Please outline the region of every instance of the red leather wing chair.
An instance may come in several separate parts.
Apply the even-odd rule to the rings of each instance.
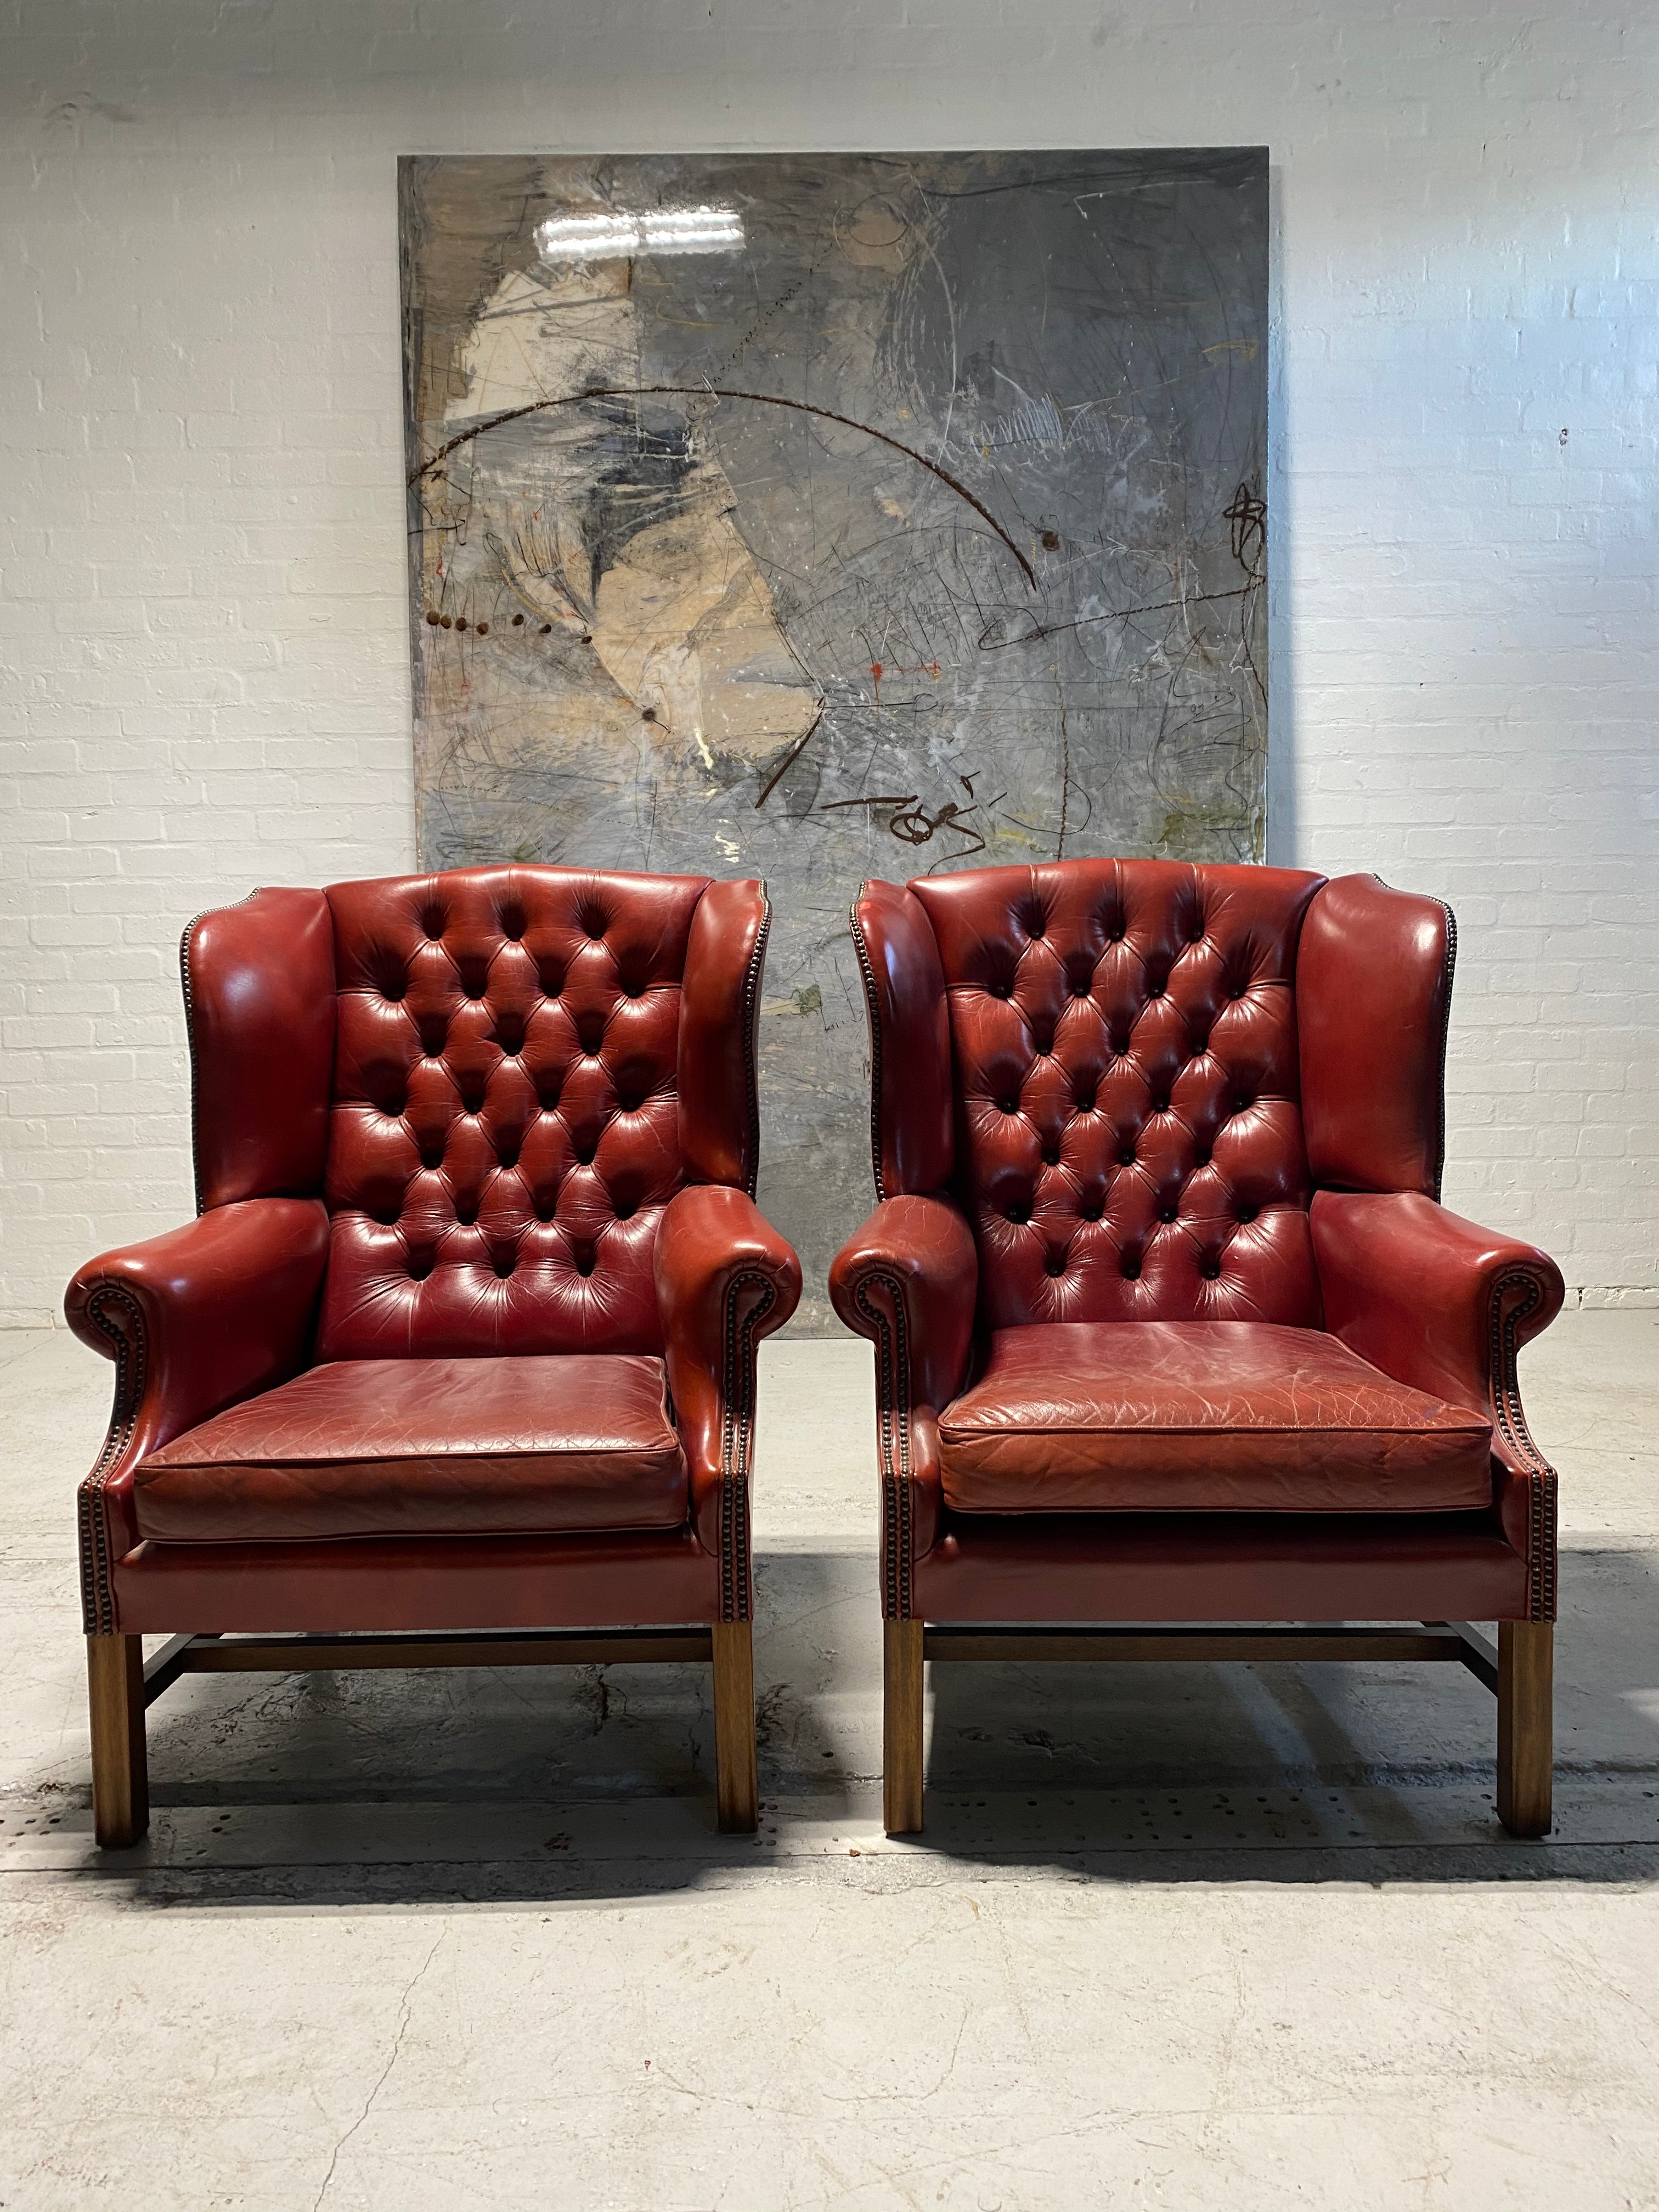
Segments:
[[[876,1345],[886,1707],[885,1820],[895,1832],[922,1825],[923,1659],[1409,1656],[1461,1662],[1498,1695],[1498,1812],[1516,1833],[1549,1828],[1556,1477],[1528,1435],[1516,1385],[1516,1350],[1559,1310],[1564,1286],[1553,1261],[1530,1244],[1484,1231],[1440,1206],[1444,1051],[1455,940],[1449,909],[1369,878],[1152,861],[1082,861],[865,885],[851,916],[869,999],[876,1211],[834,1263],[830,1291],[842,1320]],[[1497,1620],[1497,1649],[1466,1623]]]
[[[84,1267],[65,1301],[71,1328],[117,1365],[115,1401],[106,1446],[79,1494],[98,1840],[126,1844],[147,1827],[143,1709],[182,1672],[240,1668],[710,1658],[720,1825],[752,1830],[756,1819],[748,1500],[757,1340],[788,1319],[800,1292],[797,1258],[758,1212],[755,1016],[769,911],[761,884],[513,866],[257,893],[190,925],[180,951],[191,1044],[197,1220]],[[145,1668],[141,1636],[173,1635]]]

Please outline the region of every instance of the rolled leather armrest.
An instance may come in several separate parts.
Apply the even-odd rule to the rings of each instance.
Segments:
[[[940,1411],[957,1395],[966,1382],[977,1297],[977,1253],[971,1231],[956,1205],[941,1197],[903,1195],[884,1200],[836,1256],[829,1277],[832,1303],[846,1326],[875,1343],[878,1430],[883,1491],[884,1598],[888,1618],[910,1618],[910,1575],[914,1562],[930,1549],[937,1534],[940,1506],[938,1420]]]
[[[1324,1193],[1312,1200],[1311,1230],[1328,1328],[1355,1352],[1400,1382],[1484,1413],[1492,1425],[1496,1500],[1507,1535],[1529,1561],[1533,1619],[1553,1619],[1557,1476],[1529,1434],[1522,1405],[1516,1370],[1519,1348],[1553,1321],[1565,1297],[1561,1271],[1542,1249],[1518,1239],[1486,1231],[1419,1194]]]
[[[65,1293],[65,1316],[77,1337],[117,1364],[114,1401],[104,1449],[81,1490],[82,1578],[88,1632],[114,1632],[109,1566],[138,1540],[131,1510],[131,1475],[138,1461],[224,1407],[289,1378],[307,1357],[328,1249],[329,1219],[321,1200],[260,1198],[218,1206],[184,1227],[97,1257],[79,1269]]]
[[[799,1303],[802,1280],[799,1258],[744,1192],[726,1185],[696,1185],[682,1190],[668,1203],[659,1228],[653,1264],[670,1389],[689,1470],[694,1522],[701,1543],[721,1563],[723,1619],[738,1620],[750,1618],[747,1494],[755,1425],[756,1351],[760,1340],[787,1323]]]

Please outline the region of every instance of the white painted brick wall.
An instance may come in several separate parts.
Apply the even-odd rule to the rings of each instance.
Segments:
[[[264,881],[313,881],[407,866],[412,848],[394,186],[398,150],[1267,143],[1274,161],[1276,362],[1272,503],[1274,858],[1381,873],[1452,900],[1464,934],[1451,1068],[1450,1202],[1544,1242],[1584,1298],[1659,1300],[1656,1115],[1659,413],[1659,20],[1651,10],[1168,0],[1127,8],[1041,0],[611,0],[607,7],[410,0],[30,0],[0,13],[0,653],[5,666],[0,799],[0,1315],[15,1323],[52,1318],[70,1267],[91,1251],[187,1216],[186,1074],[173,948],[189,915]]]

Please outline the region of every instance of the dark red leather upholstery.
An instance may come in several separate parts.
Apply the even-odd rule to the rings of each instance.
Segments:
[[[1400,1598],[1420,1565],[1423,1606],[1468,1617],[1554,1617],[1554,1476],[1527,1434],[1514,1382],[1514,1347],[1555,1312],[1560,1278],[1544,1255],[1461,1224],[1435,1205],[1443,1142],[1442,1074],[1455,930],[1443,905],[1364,878],[1152,861],[1081,861],[866,885],[853,911],[872,1024],[872,1158],[880,1206],[831,1268],[837,1313],[876,1345],[885,1608],[890,1617],[975,1620],[1429,1617]],[[1182,1518],[1156,1511],[1174,1468],[1168,1429],[1205,1394],[1127,1338],[1133,1324],[1231,1324],[1321,1332],[1333,1371],[1345,1346],[1375,1371],[1367,1415],[1406,1424],[1379,1460],[1376,1427],[1331,1426],[1315,1393],[1320,1442],[1265,1451],[1246,1389],[1185,1465]],[[1106,1372],[1073,1376],[1072,1411],[1129,1408],[1158,1382],[1158,1441],[1115,1424],[1097,1449],[1030,1433],[1056,1404],[1048,1324],[1096,1324],[1116,1343]],[[1033,1513],[1026,1493],[1042,1465],[1045,1506]]]
[[[673,1530],[576,1533],[562,1535],[410,1536],[234,1545],[137,1543],[114,1567],[113,1591],[118,1624],[125,1633],[173,1633],[182,1621],[204,1633],[426,1630],[698,1625],[724,1620],[720,1570],[689,1524]]]
[[[1494,1492],[1498,1517],[1509,1540],[1528,1561],[1528,1619],[1553,1620],[1556,1608],[1558,1476],[1530,1436],[1522,1407],[1517,1373],[1518,1350],[1556,1318],[1565,1292],[1559,1269],[1546,1253],[1522,1241],[1486,1232],[1420,1194],[1319,1193],[1311,1218],[1331,1328],[1353,1350],[1412,1385],[1481,1410],[1492,1423]]]
[[[1137,862],[1087,862],[934,878],[913,887],[933,928],[946,987],[957,1090],[956,1188],[981,1249],[981,1319],[993,1328],[1038,1321],[1250,1318],[1316,1327],[1320,1301],[1307,1224],[1309,1179],[1302,1127],[1293,976],[1298,931],[1320,879],[1292,872]]]
[[[306,890],[268,890],[191,924],[183,950],[193,1073],[199,1221],[82,1269],[66,1300],[72,1326],[118,1365],[116,1405],[106,1448],[81,1493],[88,1630],[136,1633],[129,1596],[149,1626],[434,1626],[579,1623],[748,1618],[748,1504],[757,1342],[788,1319],[799,1294],[799,1264],[751,1205],[758,1146],[754,1031],[769,910],[760,884],[506,866]],[[624,1372],[652,1381],[651,1439],[615,1379]],[[577,1357],[604,1355],[611,1382],[570,1397]],[[261,1622],[206,1619],[258,1589]],[[531,1402],[543,1364],[563,1366],[557,1392]],[[459,1578],[442,1603],[434,1594],[447,1546]],[[665,1438],[659,1392],[665,1364],[677,1428]],[[363,1363],[377,1380],[368,1397],[344,1380]],[[620,1601],[630,1557],[647,1584]]]
[[[180,968],[191,1043],[192,1132],[198,1213],[252,1197],[318,1194],[321,1190],[328,1139],[330,1085],[335,1050],[336,998],[333,926],[326,893],[313,890],[265,888],[232,908],[204,914],[188,925],[180,944]]]
[[[1527,1565],[1488,1514],[1349,1516],[1097,1514],[1086,1516],[951,1516],[934,1547],[916,1564],[913,1616],[932,1621],[1018,1623],[1374,1621],[1527,1618]]]
[[[750,1617],[748,1485],[752,1441],[757,1343],[793,1314],[801,1292],[800,1267],[793,1249],[773,1231],[747,1194],[725,1186],[697,1186],[680,1192],[665,1210],[655,1253],[655,1285],[666,1342],[668,1377],[689,1465],[693,1519],[704,1544],[742,1583],[728,1593],[734,1619]]]
[[[651,1352],[662,1347],[650,1265],[662,1208],[683,1182],[678,1088],[681,990],[693,915],[708,886],[702,878],[625,878],[553,870],[497,869],[333,888],[339,1016],[326,1194],[334,1227],[317,1352],[324,1359],[573,1350]],[[740,1093],[720,1103],[746,1121],[750,1101]]]
[[[580,1529],[673,1528],[687,1520],[686,1463],[669,1414],[662,1361],[627,1355],[526,1356],[335,1363],[316,1367],[188,1431],[139,1464],[133,1491],[139,1535],[161,1542],[252,1543],[389,1534],[552,1534]]]
[[[1328,1334],[1259,1322],[1039,1323],[993,1334],[983,1374],[940,1418],[939,1446],[944,1498],[954,1510],[981,1513],[1196,1512],[1407,1512],[1483,1510],[1492,1503],[1491,1425],[1474,1412],[1411,1389],[1376,1370]]]
[[[1311,1179],[1322,1188],[1415,1192],[1438,1198],[1444,1146],[1443,1073],[1456,933],[1449,908],[1435,900],[1396,890],[1373,876],[1355,876],[1327,884],[1308,913],[1298,957],[1297,989],[1304,1117]]]

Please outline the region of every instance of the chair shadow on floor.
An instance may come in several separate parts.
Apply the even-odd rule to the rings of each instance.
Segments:
[[[127,1861],[140,1897],[231,1903],[528,1899],[673,1892],[799,1853],[807,1826],[825,1856],[839,1856],[838,1822],[859,1832],[871,1880],[902,1880],[917,1855],[1006,1869],[1059,1869],[1111,1881],[1659,1880],[1659,1620],[1654,1554],[1609,1546],[1565,1553],[1556,1701],[1558,1831],[1526,1845],[1504,1836],[1494,1816],[1495,1703],[1462,1668],[1431,1665],[962,1664],[933,1668],[927,1832],[897,1853],[868,1852],[880,1781],[880,1648],[872,1559],[851,1552],[772,1553],[757,1560],[757,1686],[763,1815],[759,1838],[717,1838],[713,1808],[713,1721],[706,1668],[672,1666],[191,1677],[151,1711],[150,1762],[156,1820],[172,1840]]]

